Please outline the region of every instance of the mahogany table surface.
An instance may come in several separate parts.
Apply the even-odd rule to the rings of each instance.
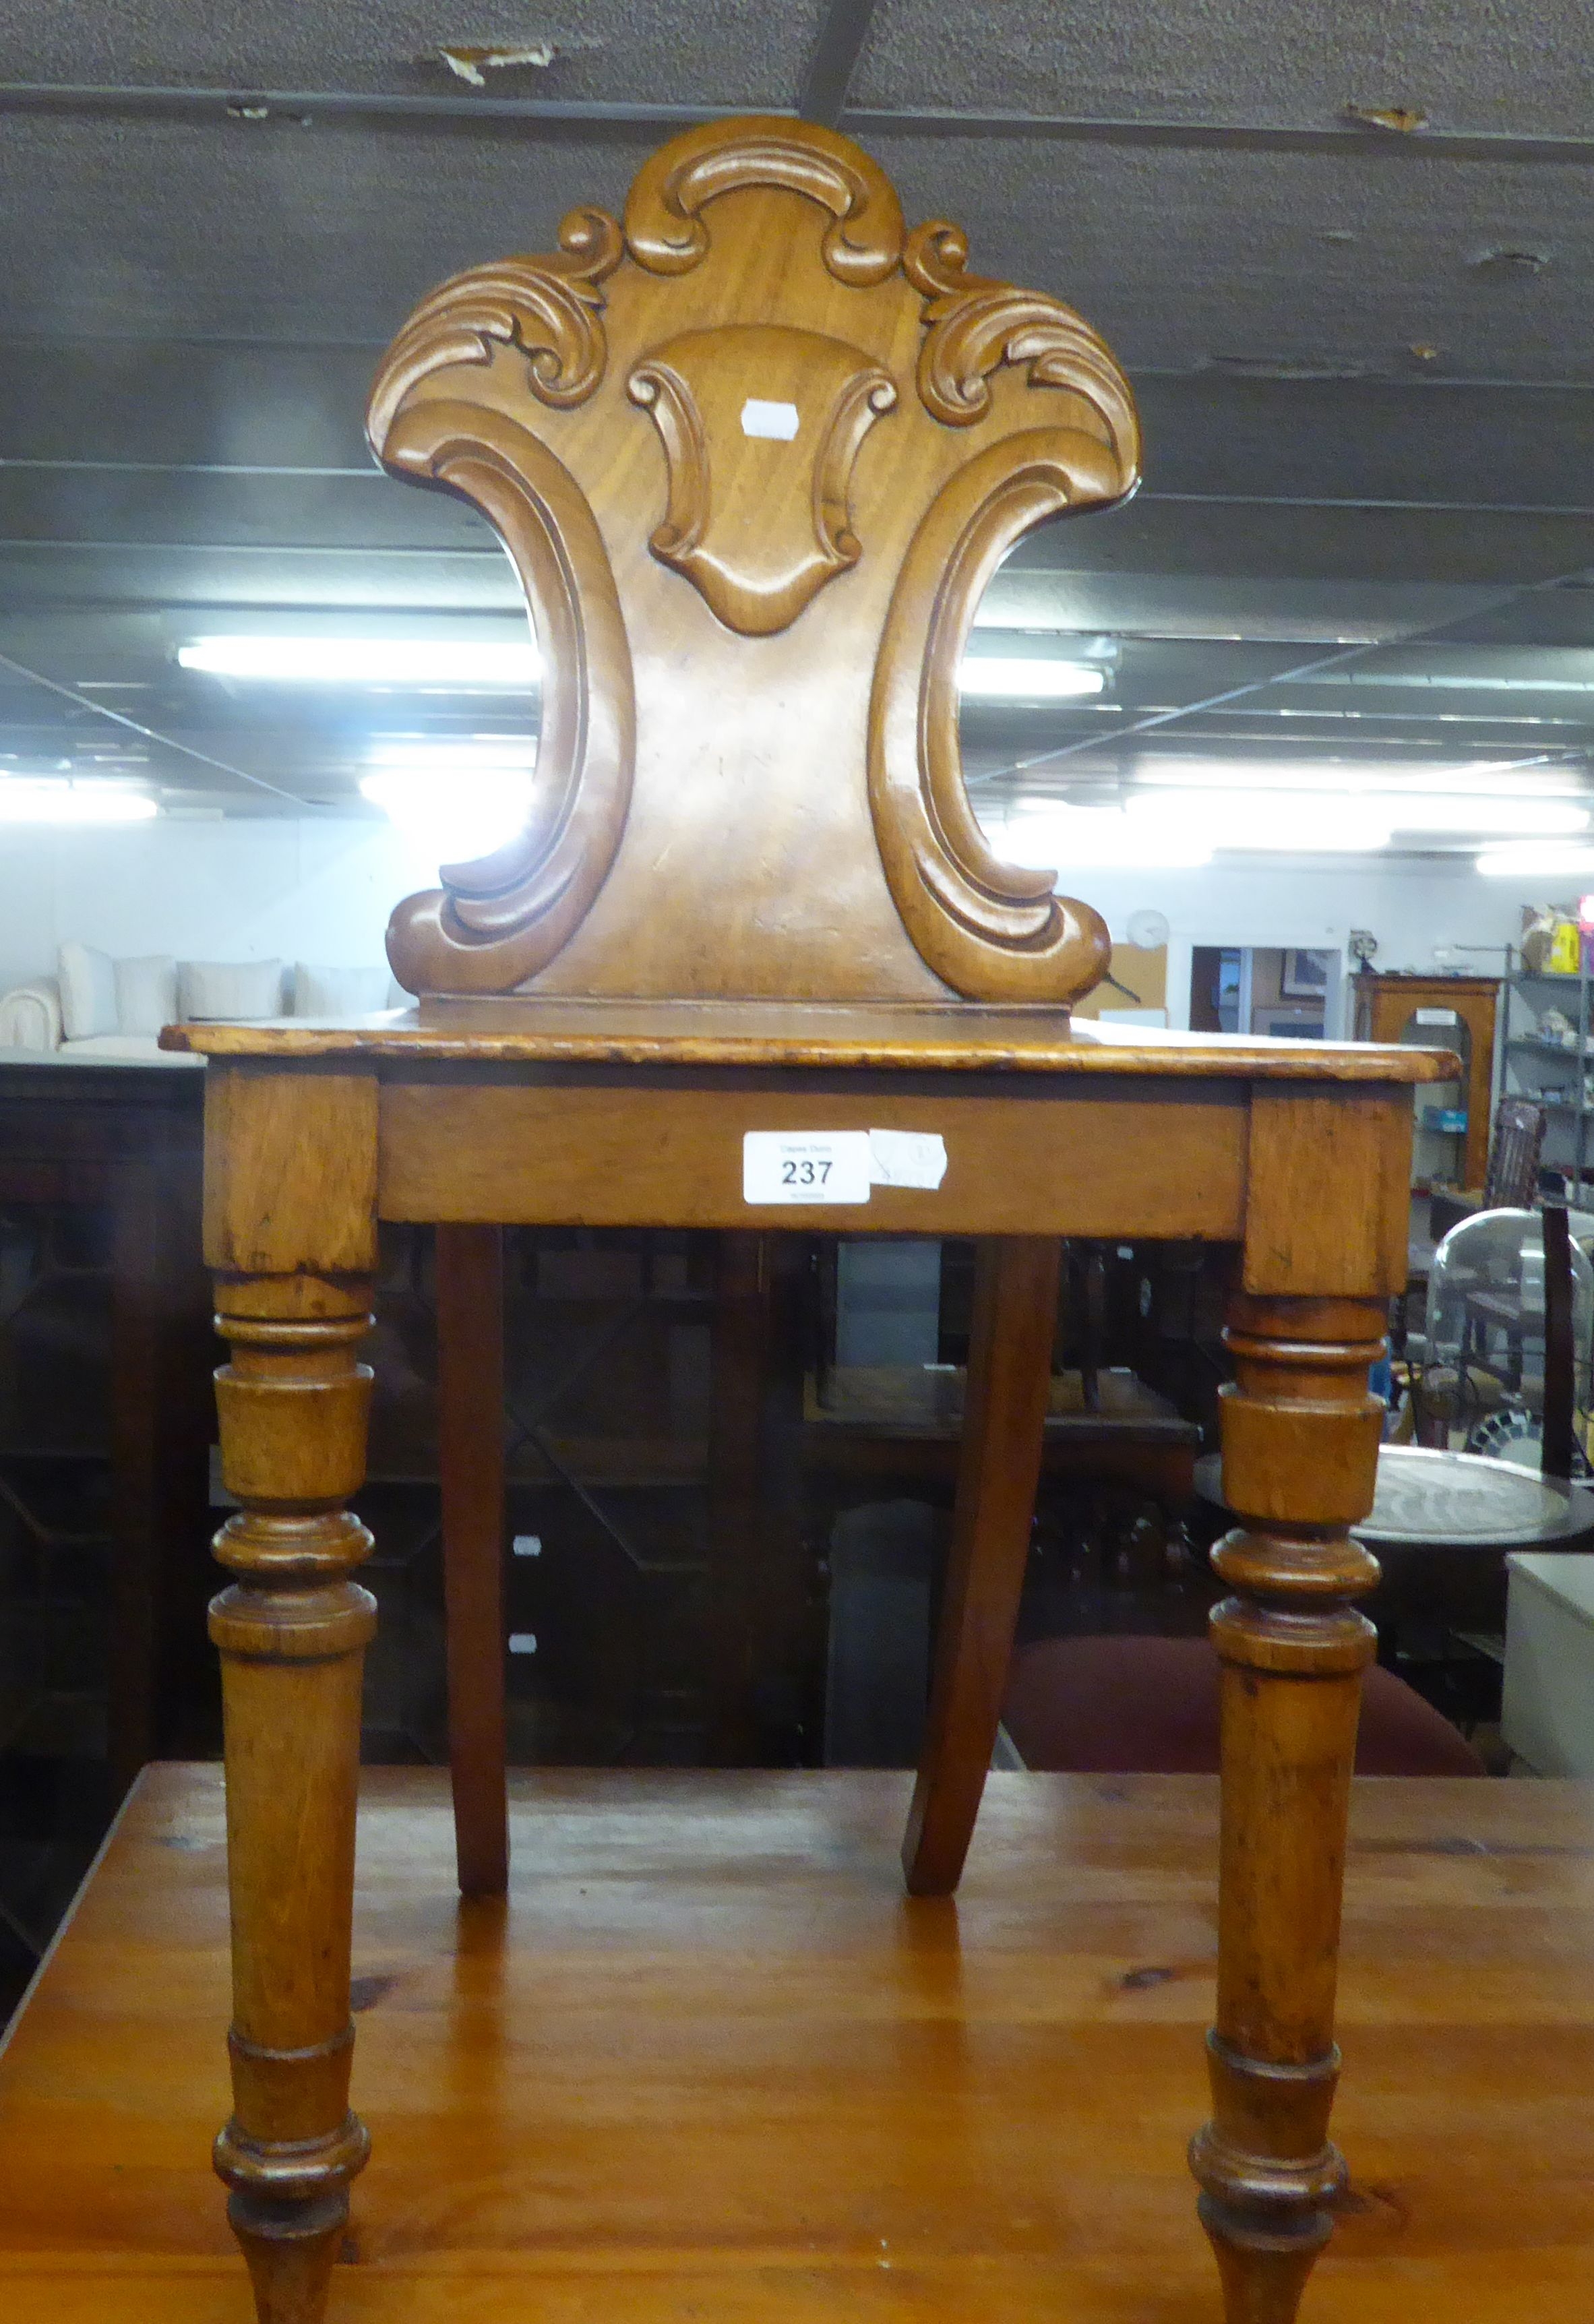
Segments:
[[[1181,2147],[1202,2105],[1200,2034],[1212,2015],[1216,1783],[1207,1778],[994,1775],[957,1902],[904,1899],[896,1851],[909,1777],[880,1773],[522,1772],[512,1777],[516,1858],[509,1904],[458,1905],[445,1775],[397,1768],[364,1775],[355,1940],[357,2098],[377,2137],[333,2286],[330,2324],[645,2324],[996,2319],[1031,2324],[1216,2324],[1219,2292],[1191,2209]],[[1594,2313],[1594,1784],[1359,1780],[1354,1790],[1340,2024],[1348,2069],[1336,2120],[1354,2175],[1338,2232],[1308,2291],[1302,2324],[1472,2324]],[[32,2324],[250,2324],[250,2294],[207,2171],[210,2135],[226,2111],[226,1930],[220,1770],[168,1764],[146,1772],[0,2058],[0,2314]]]

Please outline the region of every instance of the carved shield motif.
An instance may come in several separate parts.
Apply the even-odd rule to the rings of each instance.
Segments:
[[[874,418],[896,404],[896,389],[887,371],[855,346],[799,328],[755,323],[684,333],[650,352],[629,374],[629,394],[651,412],[662,440],[668,471],[668,510],[650,539],[653,554],[690,579],[719,619],[739,634],[766,635],[787,628],[823,586],[856,562],[861,548],[851,527],[848,491],[856,452]]]

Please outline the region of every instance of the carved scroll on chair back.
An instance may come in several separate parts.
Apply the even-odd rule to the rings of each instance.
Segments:
[[[910,229],[880,169],[845,138],[789,119],[748,118],[689,131],[643,164],[619,220],[590,208],[565,219],[558,251],[471,269],[424,300],[388,353],[370,400],[370,440],[390,471],[472,501],[500,531],[524,584],[543,659],[542,715],[533,809],[521,835],[489,858],[443,868],[441,889],[400,906],[388,941],[397,977],[419,995],[560,994],[1065,1005],[1100,980],[1109,942],[1097,913],[1053,893],[1053,874],[1002,865],[987,846],[963,789],[958,736],[958,664],[981,593],[1010,544],[1048,516],[1120,500],[1137,483],[1138,427],[1129,385],[1104,344],[1063,304],[969,272],[964,234],[942,221]]]

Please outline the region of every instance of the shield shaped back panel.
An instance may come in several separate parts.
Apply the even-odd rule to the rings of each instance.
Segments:
[[[687,132],[642,166],[621,218],[577,208],[564,221],[558,251],[473,268],[424,300],[389,350],[371,396],[373,448],[395,475],[464,495],[495,524],[521,576],[544,666],[534,801],[524,831],[491,858],[443,868],[440,888],[401,906],[389,936],[395,973],[415,992],[1021,1002],[1063,1006],[1099,980],[1108,952],[1099,916],[1054,891],[1054,875],[1002,865],[990,852],[964,794],[957,738],[957,668],[981,592],[1012,542],[1044,519],[1120,500],[1138,480],[1137,420],[1127,383],[1104,344],[1059,302],[971,274],[962,230],[939,220],[909,230],[884,172],[845,138],[791,120],[747,118]]]

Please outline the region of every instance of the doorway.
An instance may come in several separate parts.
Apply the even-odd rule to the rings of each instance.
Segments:
[[[1276,946],[1193,945],[1189,1025],[1192,1030],[1322,1040],[1337,1029],[1341,962],[1337,952]]]

